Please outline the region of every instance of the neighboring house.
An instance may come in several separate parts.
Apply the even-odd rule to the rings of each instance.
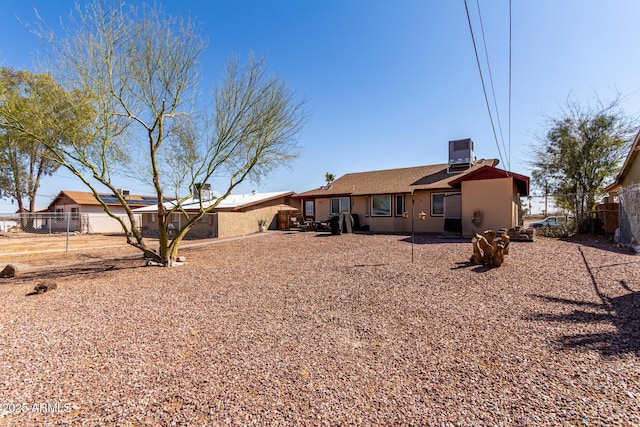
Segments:
[[[67,191],[61,191],[48,206],[46,210],[38,213],[42,218],[42,227],[54,231],[71,231],[85,233],[122,233],[123,230],[119,222],[105,213],[103,207],[91,192]],[[128,190],[119,190],[132,210],[149,205],[157,205],[157,197],[149,196],[132,195]],[[124,208],[113,194],[100,194],[101,199],[106,203],[112,213],[124,219],[128,224],[129,221]],[[139,225],[140,221],[139,217],[135,219]],[[57,215],[46,214],[51,212]]]
[[[372,232],[414,232],[446,234],[470,237],[487,229],[509,228],[521,224],[520,197],[529,196],[529,177],[496,168],[498,159],[476,160],[473,151],[473,141],[469,139],[449,141],[449,163],[442,164],[346,174],[328,185],[296,195],[305,220],[324,221],[334,214],[341,212],[348,212],[357,217],[359,225],[367,225]]]
[[[617,195],[619,204],[619,216],[620,242],[627,244],[640,240],[640,131],[636,137],[621,169],[616,178],[614,183],[604,189],[609,193],[610,201]]]
[[[272,192],[231,195],[226,198],[208,214],[195,224],[186,236],[190,238],[232,237],[250,234],[258,231],[258,220],[265,219],[267,229],[276,229],[278,225],[278,215],[280,211],[296,211],[298,202],[291,199],[295,193],[291,191],[284,192]],[[157,236],[157,206],[149,206],[135,211],[142,215],[142,226],[143,234],[147,236]],[[182,209],[188,214],[193,214],[199,212],[201,208],[200,199],[190,199],[182,203]],[[179,229],[188,218],[182,213],[176,212],[169,219],[169,228]],[[202,207],[205,209],[215,203],[216,199],[202,200]],[[165,208],[170,209],[176,205],[172,202],[165,202]]]

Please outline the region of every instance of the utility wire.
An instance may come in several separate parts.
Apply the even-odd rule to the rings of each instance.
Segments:
[[[509,88],[508,93],[508,144],[509,150],[507,156],[509,165],[510,164],[511,144],[511,123],[512,101],[512,0],[509,0],[509,59],[508,84]]]
[[[485,58],[488,70],[489,77],[493,99],[495,112],[503,150],[505,151],[505,156],[507,153],[503,132],[497,102],[490,64],[483,23],[481,15],[479,0],[476,0],[477,7],[482,38],[485,55]],[[510,170],[510,164],[508,156],[506,164],[508,170]]]
[[[470,16],[468,7],[467,0],[464,0],[465,7],[474,50],[475,55],[479,73],[480,75],[482,87],[487,108],[496,144],[500,158],[500,160],[504,162],[501,151],[497,136],[489,102],[483,76],[476,43],[474,35]]]

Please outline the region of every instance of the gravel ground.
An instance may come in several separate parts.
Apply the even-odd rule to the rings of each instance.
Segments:
[[[253,238],[223,241],[182,251],[189,263],[173,268],[144,267],[139,258],[29,273],[16,279],[0,279],[0,425],[39,425],[326,425],[543,426],[547,425],[640,426],[640,258],[602,241],[584,239],[563,241],[540,238],[534,243],[513,242],[505,264],[495,270],[467,264],[471,243],[420,236],[412,246],[407,235],[325,235],[313,233],[269,233]],[[43,294],[28,295],[39,282],[57,282],[57,289]]]

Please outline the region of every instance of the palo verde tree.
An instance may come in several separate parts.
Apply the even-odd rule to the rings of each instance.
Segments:
[[[71,137],[78,135],[77,130],[82,119],[74,114],[82,109],[68,108],[77,103],[77,97],[61,88],[49,74],[35,74],[28,71],[18,71],[3,67],[0,71],[0,188],[4,196],[16,200],[20,212],[34,210],[36,195],[42,178],[51,175],[61,166],[52,160],[49,147],[66,145]],[[30,129],[24,133],[22,129]]]
[[[620,107],[620,96],[605,104],[598,100],[596,107],[583,106],[569,99],[559,118],[550,118],[544,136],[539,138],[539,144],[533,148],[533,177],[537,184],[553,194],[557,205],[574,213],[579,221],[580,232],[587,226],[586,220],[594,206],[596,197],[603,192],[604,185],[612,180],[627,152],[636,130],[634,120],[626,116]]]
[[[263,60],[250,55],[245,64],[233,55],[227,62],[225,75],[214,90],[206,111],[196,111],[198,89],[199,60],[205,45],[198,26],[187,19],[167,15],[163,7],[143,5],[138,8],[127,6],[123,3],[97,0],[75,8],[75,18],[65,25],[65,32],[60,40],[42,24],[39,31],[50,40],[59,80],[63,86],[88,96],[92,117],[82,130],[83,138],[75,138],[67,145],[51,145],[43,141],[53,154],[51,158],[76,175],[91,191],[109,215],[120,222],[128,243],[161,265],[171,265],[177,256],[180,243],[191,227],[207,213],[211,211],[245,179],[258,181],[279,166],[286,164],[299,155],[297,139],[305,118],[303,106],[283,79],[268,74]],[[133,171],[140,173],[136,177],[150,183],[157,197],[158,251],[149,246],[141,234],[134,214],[112,178]],[[100,196],[98,185],[108,188],[128,214],[126,220],[114,215]],[[211,182],[225,189],[213,204],[203,203],[201,183]],[[182,213],[186,218],[180,229],[170,236],[168,231],[169,219],[173,213]],[[200,202],[200,211],[187,213],[182,206],[195,195]],[[77,104],[87,110],[87,102]]]

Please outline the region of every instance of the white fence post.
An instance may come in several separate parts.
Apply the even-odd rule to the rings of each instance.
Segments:
[[[66,245],[65,252],[68,252],[69,240],[70,222],[71,216],[71,212],[66,212],[67,216],[67,221],[66,240]]]

